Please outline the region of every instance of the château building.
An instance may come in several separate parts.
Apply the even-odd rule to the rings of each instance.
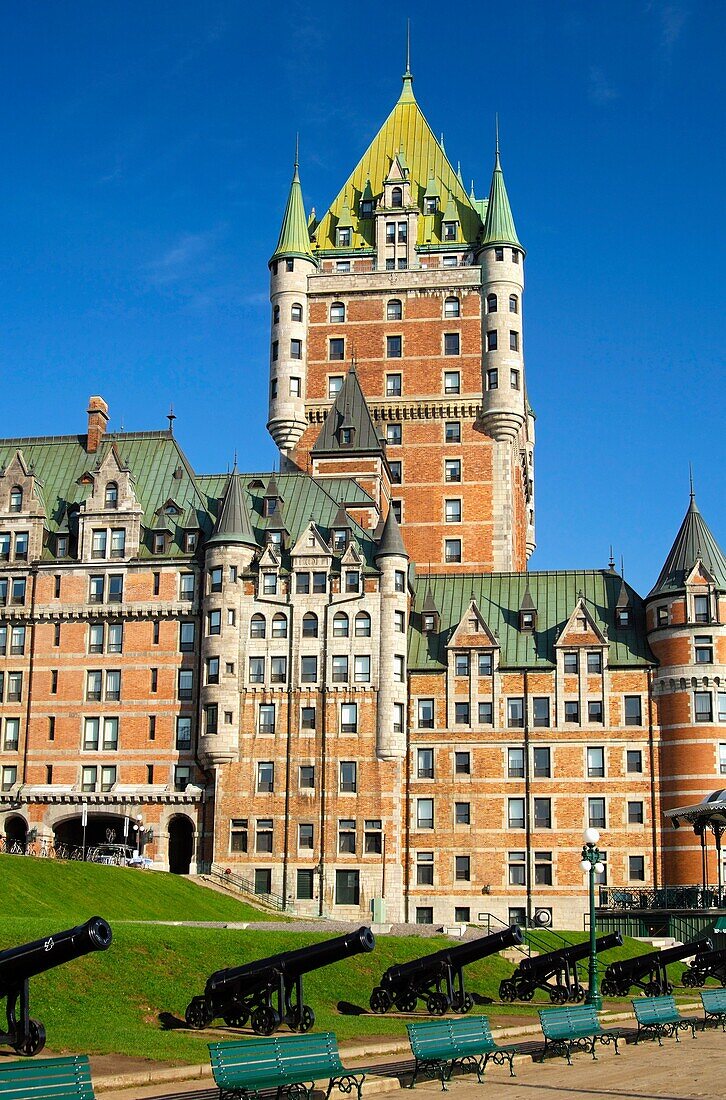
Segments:
[[[601,829],[605,884],[628,892],[700,882],[703,848],[691,831],[666,828],[665,811],[703,798],[726,771],[726,560],[693,499],[652,591],[642,599],[614,569],[527,571],[535,547],[534,430],[524,361],[524,247],[517,235],[497,146],[488,197],[467,191],[417,104],[408,69],[395,107],[321,219],[305,211],[297,162],[270,271],[269,430],[280,451],[280,472],[199,475],[192,468],[171,430],[111,433],[105,400],[91,396],[82,434],[0,439],[0,826],[10,843],[81,843],[86,816],[86,843],[137,841],[159,868],[227,870],[301,913],[359,919],[372,915],[421,922],[548,919],[561,926],[580,926],[585,905],[580,855],[583,826]]]

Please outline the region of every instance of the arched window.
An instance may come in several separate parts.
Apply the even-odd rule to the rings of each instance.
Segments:
[[[316,614],[312,612],[309,612],[304,615],[302,623],[302,636],[308,638],[318,638],[318,618]]]
[[[388,320],[400,320],[402,317],[402,304],[400,300],[396,299],[388,300],[386,315]]]
[[[356,615],[355,622],[355,637],[371,637],[371,616],[366,612],[360,612]]]
[[[497,296],[496,294],[489,294],[486,299],[487,303],[487,313],[496,312],[498,307]]]
[[[516,314],[518,313],[518,297],[515,295],[510,295],[509,300],[509,312]]]
[[[277,303],[273,308],[273,323],[278,325],[280,318],[280,307]]]
[[[341,323],[345,321],[345,305],[340,302],[335,302],[331,304],[330,311],[330,323]]]
[[[274,638],[287,638],[287,618],[283,613],[278,613],[273,617],[272,624],[272,632],[271,636]]]
[[[22,510],[23,500],[23,489],[15,485],[10,491],[9,506],[9,512],[19,512]]]
[[[457,296],[450,296],[445,299],[444,306],[444,317],[449,318],[458,318],[460,315],[460,302]]]
[[[347,614],[343,612],[337,612],[333,619],[333,637],[348,637],[349,633],[349,619]]]
[[[266,638],[266,620],[264,615],[257,613],[252,616],[250,623],[250,638]]]
[[[391,197],[392,207],[397,208],[402,207],[403,203],[403,195],[401,187],[394,187],[391,193]]]
[[[303,308],[301,304],[297,303],[293,303],[291,307],[291,320],[295,322],[302,322],[303,318]]]
[[[108,482],[105,488],[105,507],[108,509],[115,509],[118,505],[118,486],[116,482]]]

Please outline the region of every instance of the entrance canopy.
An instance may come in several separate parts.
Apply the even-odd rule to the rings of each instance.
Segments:
[[[671,819],[673,826],[678,829],[683,822],[693,825],[696,832],[700,832],[702,828],[710,828],[718,838],[726,826],[726,789],[715,791],[708,795],[700,802],[696,804],[665,811],[665,816]]]

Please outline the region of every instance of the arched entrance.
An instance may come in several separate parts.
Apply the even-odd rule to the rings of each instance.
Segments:
[[[133,831],[133,822],[129,821],[127,838],[124,837],[125,817],[118,815],[104,813],[94,814],[89,808],[86,831],[86,848],[106,843],[135,845],[135,835]],[[81,846],[83,842],[83,830],[81,812],[59,822],[54,827],[56,844],[73,848]]]
[[[9,853],[15,845],[19,845],[23,851],[26,845],[28,828],[27,823],[24,818],[19,815],[10,815],[5,819],[4,826],[4,830],[6,845],[6,849]]]
[[[175,815],[170,820],[168,829],[169,835],[168,849],[169,859],[169,870],[175,874],[189,874],[194,844],[194,827],[189,818],[183,815]]]

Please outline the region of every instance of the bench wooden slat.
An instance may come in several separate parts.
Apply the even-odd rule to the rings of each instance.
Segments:
[[[213,1075],[223,1097],[254,1097],[261,1090],[267,1088],[301,1091],[310,1096],[315,1080],[328,1079],[327,1097],[335,1086],[347,1092],[356,1087],[359,1099],[365,1074],[346,1070],[340,1059],[335,1035],[331,1033],[307,1034],[300,1035],[275,1036],[262,1040],[210,1043],[209,1048]]]
[[[88,1057],[79,1055],[68,1057],[17,1061],[0,1063],[0,1094],[4,1100],[95,1100]]]
[[[662,1036],[674,1036],[678,1043],[678,1031],[691,1029],[693,1037],[695,1038],[695,1028],[698,1021],[695,1017],[686,1017],[679,1015],[674,996],[661,996],[649,998],[641,998],[632,1002],[638,1028],[636,1042],[641,1038],[655,1038],[662,1046]]]
[[[479,1081],[489,1061],[493,1061],[497,1064],[509,1063],[510,1073],[514,1077],[513,1057],[518,1051],[517,1046],[500,1046],[495,1042],[487,1017],[479,1015],[443,1020],[428,1021],[418,1024],[407,1024],[409,1039],[415,1062],[412,1082],[410,1087],[414,1087],[420,1070],[430,1076],[436,1075],[445,1089],[455,1067],[475,1070]]]
[[[563,1054],[570,1065],[572,1051],[577,1048],[587,1050],[596,1059],[595,1048],[596,1040],[603,1044],[613,1043],[618,1055],[618,1042],[622,1035],[621,1029],[602,1029],[595,1007],[588,1005],[572,1005],[539,1010],[540,1023],[545,1041],[541,1058],[541,1062],[549,1052]]]

